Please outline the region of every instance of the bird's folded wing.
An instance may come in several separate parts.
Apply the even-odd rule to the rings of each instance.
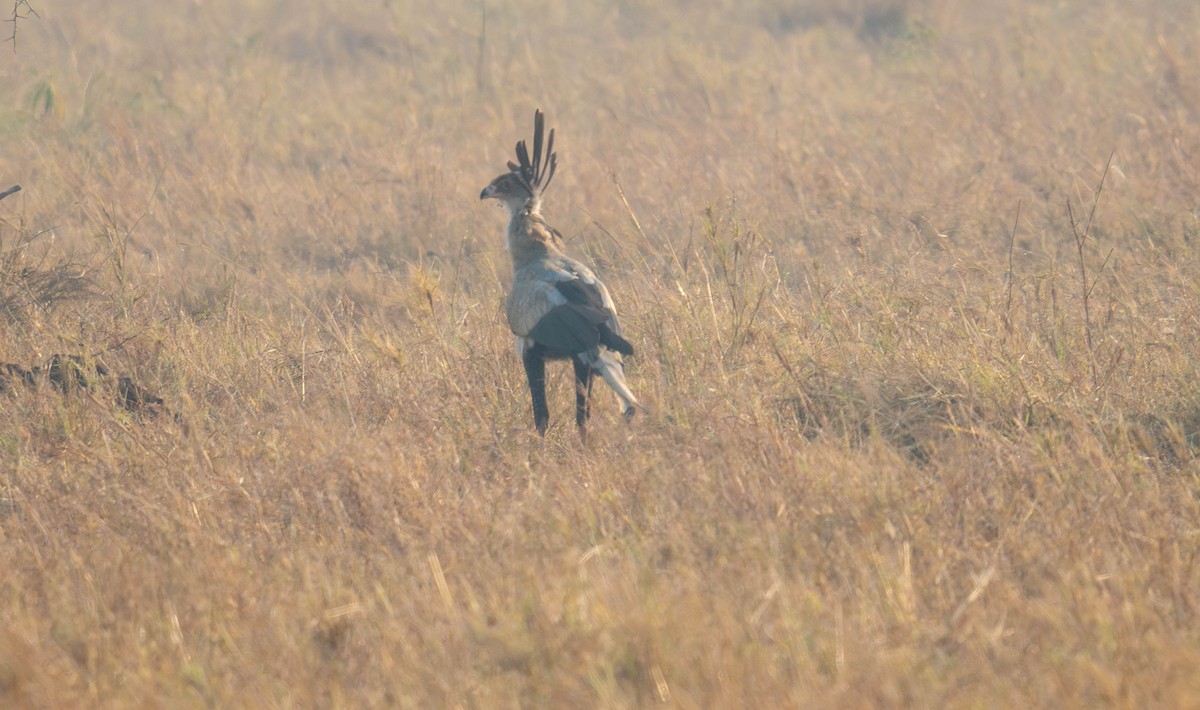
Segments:
[[[546,349],[548,353],[563,356],[597,352],[601,340],[599,328],[603,326],[592,318],[592,314],[573,305],[566,305],[553,308],[533,327],[529,334],[529,338]]]
[[[581,263],[567,257],[561,257],[556,265],[564,271],[573,275],[574,279],[559,287],[572,302],[587,305],[605,313],[607,317],[606,324],[611,331],[619,335],[621,331],[613,300],[605,284],[597,278],[589,268]]]
[[[530,265],[514,274],[514,280],[507,302],[507,316],[512,331],[519,336],[528,336],[537,323],[551,310],[568,303],[567,298],[555,288],[557,279],[552,271]]]
[[[592,350],[601,344],[619,352],[632,353],[632,346],[620,336],[611,298],[603,284],[582,264],[564,258],[559,260],[547,261],[525,267],[516,274],[508,305],[508,318],[515,334],[528,337],[554,351],[573,354]]]

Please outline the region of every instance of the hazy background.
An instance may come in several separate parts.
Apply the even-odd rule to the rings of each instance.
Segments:
[[[923,0],[543,3],[537,2],[30,2],[0,55],[0,188],[25,187],[0,203],[0,361],[32,366],[59,352],[87,355],[162,395],[181,421],[131,417],[103,386],[65,397],[45,385],[0,396],[0,704],[226,706],[756,706],[1193,705],[1200,701],[1198,505],[1200,201],[1200,5],[1190,0],[1068,2]],[[627,428],[602,391],[586,447],[570,425],[569,375],[552,372],[550,436],[533,435],[525,382],[501,309],[510,268],[503,244],[504,214],[477,196],[531,132],[535,107],[555,126],[559,166],[544,212],[611,287],[636,352],[627,374],[646,410]]]

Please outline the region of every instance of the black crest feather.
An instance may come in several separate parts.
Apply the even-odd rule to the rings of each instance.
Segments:
[[[540,194],[549,184],[557,166],[557,155],[553,152],[554,130],[550,129],[549,136],[545,135],[545,116],[539,108],[535,112],[532,160],[525,140],[518,141],[515,148],[517,162],[508,161],[509,170],[520,178],[530,189],[532,194]]]

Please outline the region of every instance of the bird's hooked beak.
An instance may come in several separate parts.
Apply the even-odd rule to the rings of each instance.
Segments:
[[[494,197],[494,190],[493,185],[490,184],[481,191],[480,196],[481,201],[486,199],[490,197]]]

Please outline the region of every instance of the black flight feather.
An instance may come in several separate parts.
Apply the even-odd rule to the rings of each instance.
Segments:
[[[605,307],[602,294],[598,287],[594,284],[588,284],[578,279],[555,282],[556,289],[566,298],[569,303],[588,306],[599,311],[604,311]]]
[[[529,336],[537,344],[542,346],[551,354],[558,357],[567,357],[587,352],[596,348],[600,341],[600,335],[597,323],[577,307],[567,305],[557,307],[551,310],[531,329]]]
[[[600,343],[609,349],[628,356],[633,355],[634,350],[632,344],[619,335],[614,332],[604,323],[599,325]]]

